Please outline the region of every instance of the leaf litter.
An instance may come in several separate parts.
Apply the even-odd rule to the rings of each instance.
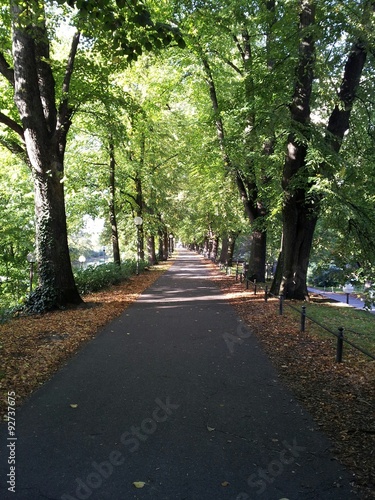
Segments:
[[[168,269],[173,261],[169,261],[152,267],[138,276],[134,276],[118,285],[114,285],[97,293],[85,295],[83,304],[77,307],[54,311],[40,315],[24,316],[10,320],[6,323],[0,325],[0,356],[1,360],[0,377],[0,421],[4,420],[7,410],[7,395],[9,391],[15,391],[17,406],[35,390],[46,381],[85,343],[95,337],[101,328],[124,311],[148,287]],[[72,401],[71,408],[76,409],[78,404]]]
[[[375,363],[357,351],[345,347],[343,363],[335,363],[335,339],[316,336],[308,332],[301,333],[298,319],[288,314],[279,317],[278,299],[269,299],[266,303],[262,292],[255,294],[232,276],[228,276],[219,271],[216,265],[208,261],[212,274],[212,279],[220,288],[235,309],[240,318],[254,333],[274,365],[283,381],[293,392],[296,397],[308,410],[321,430],[329,437],[332,444],[331,454],[355,475],[355,487],[359,490],[360,499],[375,499]],[[234,348],[241,349],[239,344]]]

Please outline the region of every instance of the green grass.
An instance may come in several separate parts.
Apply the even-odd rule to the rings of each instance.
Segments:
[[[310,303],[306,305],[306,332],[310,332],[326,338],[333,336],[308,319],[311,318],[337,334],[339,327],[344,327],[344,337],[375,356],[375,315],[369,312],[334,304],[330,305],[325,304]],[[293,311],[297,322],[299,319],[297,311]],[[292,309],[288,308],[289,312]]]

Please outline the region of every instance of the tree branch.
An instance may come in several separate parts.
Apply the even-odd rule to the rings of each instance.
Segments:
[[[0,123],[2,123],[18,134],[23,141],[24,139],[24,135],[23,128],[15,121],[8,116],[1,112],[0,113]]]
[[[226,58],[223,58],[221,54],[217,51],[213,50],[212,53],[216,54],[218,56],[228,65],[235,71],[240,75],[243,76],[243,71],[236,65],[233,62]]]
[[[11,140],[8,140],[2,137],[0,137],[0,143],[3,147],[7,149],[13,154],[19,157],[30,167],[30,163],[26,151],[20,144],[15,141]]]
[[[15,81],[14,83],[14,72],[6,60],[3,53],[0,53],[0,72],[11,84],[14,88]]]
[[[70,89],[70,85],[73,72],[75,58],[77,53],[78,46],[80,38],[80,33],[76,32],[73,37],[69,56],[64,77],[62,88],[62,92],[63,96],[62,101],[60,105],[59,112],[59,123],[60,125],[64,124],[69,117],[70,110],[68,104],[68,98]]]
[[[155,166],[154,171],[156,170],[163,165],[167,163],[172,159],[178,156],[178,153],[177,153],[175,154],[174,154],[169,157],[165,160],[161,162]]]
[[[72,42],[71,48],[68,60],[62,88],[64,94],[68,94],[69,92],[72,74],[73,72],[74,63],[77,52],[78,46],[80,39],[80,32],[76,32],[73,37]]]
[[[338,153],[341,147],[343,139],[350,126],[350,117],[357,90],[359,86],[361,74],[366,60],[367,53],[366,46],[360,40],[353,44],[353,45],[346,62],[343,78],[339,93],[340,105],[336,105],[330,116],[327,128],[326,141],[334,152]]]

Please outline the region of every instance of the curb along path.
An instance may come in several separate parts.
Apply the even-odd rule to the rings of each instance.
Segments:
[[[10,437],[8,425],[1,425],[0,442],[0,499],[109,499],[118,500],[139,499],[192,500],[237,499],[355,499],[351,492],[349,475],[329,454],[330,443],[316,428],[310,417],[296,402],[291,394],[280,382],[278,376],[254,337],[243,325],[220,291],[210,280],[210,270],[201,257],[182,250],[172,267],[149,288],[120,316],[109,324],[16,412],[15,436]],[[11,471],[9,442],[14,444],[15,469]],[[15,492],[11,491],[13,479]]]

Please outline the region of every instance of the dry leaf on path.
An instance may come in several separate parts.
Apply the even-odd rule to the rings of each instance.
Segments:
[[[140,489],[144,487],[146,483],[142,481],[136,481],[132,483],[136,488]]]

